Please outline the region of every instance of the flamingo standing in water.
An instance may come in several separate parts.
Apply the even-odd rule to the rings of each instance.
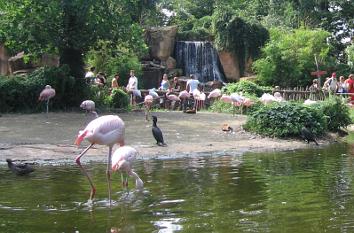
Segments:
[[[112,148],[117,142],[120,146],[124,146],[125,125],[123,121],[118,116],[112,115],[106,115],[95,119],[89,123],[83,131],[80,131],[78,136],[75,142],[76,145],[80,145],[80,143],[86,138],[91,144],[82,152],[76,158],[76,162],[83,172],[86,177],[87,177],[91,187],[90,200],[94,198],[96,191],[96,189],[90,177],[85,169],[81,164],[80,159],[94,144],[105,145],[109,147],[108,161],[106,173],[107,177],[109,196],[109,201],[111,205],[111,180],[110,182],[111,174],[111,164]]]
[[[167,99],[171,101],[171,107],[173,111],[174,106],[176,102],[181,101],[179,97],[178,96],[174,94],[170,94],[170,92],[169,90],[166,94]]]
[[[91,100],[87,100],[83,101],[80,105],[80,108],[84,109],[85,111],[86,109],[86,114],[89,114],[93,116],[93,118],[97,118],[98,116],[97,112],[95,110],[95,102]]]
[[[42,90],[38,99],[40,101],[46,101],[46,112],[48,115],[49,107],[49,103],[50,99],[54,97],[56,93],[55,89],[53,89],[50,85],[46,85],[44,89]]]
[[[145,113],[145,117],[146,121],[149,121],[150,110],[153,103],[153,96],[151,95],[146,95],[144,99]]]
[[[138,175],[138,174],[133,171],[132,166],[138,152],[133,148],[129,146],[122,146],[117,149],[112,156],[112,171],[119,171],[121,172],[122,182],[123,187],[128,187],[128,176],[130,176],[134,177],[136,182],[136,188],[140,190],[143,188],[144,184],[143,182]],[[128,175],[124,177],[123,172],[124,172]]]
[[[178,97],[181,99],[181,106],[184,112],[186,111],[187,100],[190,98],[190,93],[188,91],[184,90],[180,92]]]

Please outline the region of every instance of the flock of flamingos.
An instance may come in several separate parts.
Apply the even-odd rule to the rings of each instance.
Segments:
[[[138,175],[132,168],[132,166],[137,154],[137,150],[129,146],[125,145],[125,124],[119,116],[115,115],[107,115],[99,117],[95,111],[95,103],[90,100],[86,100],[81,103],[80,107],[93,115],[95,119],[90,122],[84,130],[80,131],[76,139],[75,144],[79,146],[83,140],[87,140],[90,144],[76,157],[76,162],[88,180],[91,187],[89,202],[95,198],[96,189],[91,178],[86,170],[82,165],[80,160],[85,154],[94,144],[105,145],[109,148],[107,168],[106,172],[108,187],[109,202],[111,205],[111,173],[117,171],[121,171],[122,183],[123,187],[128,188],[128,176],[135,178],[136,188],[141,190],[144,184]],[[231,103],[235,106],[248,106],[252,105],[252,101],[236,93],[229,95],[222,95],[221,89],[215,89],[208,95],[208,99],[217,98],[224,102]],[[166,97],[171,101],[179,101],[186,100],[192,96],[195,100],[195,104],[198,104],[198,101],[205,101],[206,95],[197,90],[190,94],[185,90],[180,92],[178,96],[167,92]],[[50,85],[46,85],[44,89],[40,94],[39,101],[46,101],[46,112],[48,113],[49,100],[54,97],[56,93],[54,89]],[[154,100],[160,96],[154,90],[150,90],[144,99],[144,103],[146,111],[146,120],[148,120],[151,107]],[[157,116],[152,116],[153,122],[152,133],[158,145],[165,146],[161,130],[156,126]],[[112,148],[117,143],[120,147],[112,154]]]

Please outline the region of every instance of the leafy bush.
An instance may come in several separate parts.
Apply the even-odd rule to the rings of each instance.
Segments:
[[[203,28],[196,28],[198,29],[194,29],[186,31],[179,32],[177,35],[178,40],[183,41],[190,41],[188,40],[197,41],[209,41],[213,38],[209,31]]]
[[[350,124],[352,123],[350,116],[349,109],[343,101],[345,99],[338,97],[330,97],[324,101],[319,103],[319,107],[322,112],[327,118],[327,128],[331,131],[336,131],[340,129],[342,127],[346,127]]]
[[[229,94],[237,92],[241,92],[245,94],[254,95],[258,97],[261,97],[263,93],[270,92],[272,91],[272,87],[270,87],[260,86],[253,82],[245,80],[243,80],[241,81],[236,83],[232,83],[226,84],[228,85],[223,88],[223,92]]]
[[[111,101],[107,100],[109,96],[109,91],[108,87],[99,87],[95,85],[90,85],[89,90],[90,88],[90,95],[89,99],[95,102],[96,109],[97,108],[102,110],[109,107],[110,102]]]
[[[64,109],[75,106],[78,106],[87,93],[83,82],[77,81],[69,75],[69,69],[66,65],[59,68],[52,67],[40,68],[26,76],[7,76],[0,77],[0,112],[16,112],[20,111],[25,112],[35,112],[40,110],[44,106],[38,103],[38,97],[45,85],[51,85],[56,91],[56,95],[51,102],[54,109]]]
[[[268,136],[281,137],[298,136],[301,129],[305,124],[316,135],[322,135],[326,130],[326,119],[324,115],[318,109],[309,107],[296,103],[287,102],[285,103],[276,103],[269,105],[264,105],[257,110],[251,112],[245,126],[246,129],[260,134]]]
[[[110,105],[111,107],[119,109],[127,109],[129,106],[129,98],[128,94],[121,89],[113,89],[112,91]]]
[[[230,103],[226,103],[219,100],[215,100],[210,107],[210,111],[214,112],[223,113],[233,113],[234,110],[232,104]]]

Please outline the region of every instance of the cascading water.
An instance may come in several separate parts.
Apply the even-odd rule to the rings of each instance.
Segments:
[[[183,69],[186,76],[193,75],[197,76],[199,81],[204,83],[210,81],[218,81],[225,82],[225,76],[220,68],[220,63],[218,55],[216,51],[211,42],[191,41],[176,41],[175,56],[177,63],[177,67]]]

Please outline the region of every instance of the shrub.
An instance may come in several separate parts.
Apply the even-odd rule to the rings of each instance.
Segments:
[[[127,110],[129,106],[129,98],[128,94],[121,89],[114,89],[112,92],[110,100],[110,106],[117,109],[125,109]]]
[[[327,118],[327,128],[331,131],[336,131],[340,129],[342,127],[346,127],[350,124],[352,123],[350,116],[349,109],[343,101],[345,99],[338,97],[331,97],[320,103],[319,104],[318,106],[322,112]]]
[[[59,68],[51,67],[52,68],[44,67],[38,69],[26,76],[12,76],[0,77],[0,112],[35,112],[40,110],[44,106],[38,103],[38,97],[41,91],[47,84],[52,86],[56,91],[56,95],[52,102],[52,107],[55,109],[65,109],[69,107],[78,106],[87,93],[84,83],[76,80],[73,77],[69,76],[69,69],[66,65]]]
[[[260,134],[268,136],[281,137],[298,136],[301,129],[304,125],[307,125],[315,135],[322,135],[326,130],[326,119],[324,115],[318,109],[301,105],[302,104],[296,103],[287,102],[285,103],[276,103],[269,105],[263,105],[257,110],[251,112],[245,126],[246,129]]]
[[[223,102],[219,100],[215,100],[210,107],[210,109],[212,112],[225,113],[231,113],[233,112],[233,108],[232,104]]]
[[[245,80],[235,83],[231,83],[226,86],[223,88],[223,92],[229,94],[237,92],[241,92],[245,94],[252,95],[254,95],[258,97],[261,97],[263,93],[270,92],[272,91],[272,87],[270,87],[260,86],[253,82]]]
[[[97,108],[102,110],[108,108],[110,103],[109,102],[107,99],[109,96],[109,91],[108,87],[99,87],[95,85],[90,85],[89,90],[90,88],[90,95],[89,99],[90,99],[95,102],[96,109]]]

